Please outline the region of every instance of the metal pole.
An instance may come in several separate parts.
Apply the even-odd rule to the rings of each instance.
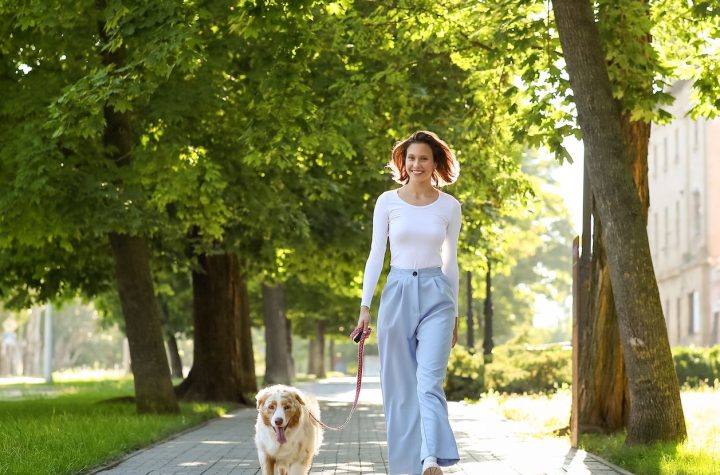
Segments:
[[[44,338],[44,376],[46,383],[53,384],[52,373],[53,368],[52,353],[52,345],[53,341],[52,328],[52,307],[50,303],[47,303],[45,309]]]
[[[466,275],[467,285],[467,323],[468,327],[467,340],[467,345],[468,349],[473,349],[475,345],[474,338],[474,318],[473,314],[472,293],[472,286],[471,277],[472,275],[470,271],[467,271]]]

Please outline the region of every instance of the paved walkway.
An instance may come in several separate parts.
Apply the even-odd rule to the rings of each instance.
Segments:
[[[477,407],[453,401],[449,405],[450,418],[460,451],[461,463],[445,470],[445,474],[486,475],[594,474],[628,474],[583,451],[570,448],[565,441],[558,439],[520,439],[513,436],[508,422],[495,415],[480,411]],[[131,454],[117,464],[94,472],[100,475],[121,474],[133,475],[212,474],[250,475],[261,474],[253,440],[256,411],[252,408],[239,410],[157,445]],[[316,456],[310,473],[330,475],[351,474],[387,474],[387,454],[385,440],[385,430],[378,379],[365,377],[360,405],[352,421],[342,432],[326,431],[320,453]],[[327,380],[297,386],[319,397],[323,421],[336,426],[344,421],[354,396],[354,382],[352,378]]]

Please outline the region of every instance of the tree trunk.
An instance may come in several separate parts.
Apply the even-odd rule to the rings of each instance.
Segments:
[[[626,444],[647,443],[662,440],[680,440],[687,437],[679,391],[650,254],[643,209],[632,179],[632,170],[626,147],[619,105],[613,98],[598,31],[594,21],[591,5],[587,0],[553,0],[556,21],[575,101],[588,159],[586,163],[599,218],[602,223],[602,239],[606,246],[610,279],[619,325],[620,337],[628,376],[630,408]]]
[[[629,408],[629,402],[627,398],[627,381],[618,326],[604,245],[601,238],[601,224],[596,216],[594,223],[594,238],[589,295],[588,321],[582,324],[580,338],[582,350],[579,361],[579,429],[581,433],[597,432],[608,433],[619,431],[626,427]]]
[[[243,369],[243,345],[245,341],[243,337],[243,281],[237,256],[233,254],[203,255],[198,256],[199,269],[192,272],[193,296],[194,350],[193,365],[188,376],[177,388],[178,395],[186,400],[205,401],[228,401],[248,404],[252,403],[246,394],[256,392],[257,388],[255,382],[246,381]]]
[[[135,395],[138,412],[180,412],[173,390],[168,363],[164,347],[157,302],[155,297],[146,242],[144,238],[114,233],[109,238],[115,263],[115,270],[119,294],[129,345],[132,372],[134,377]]]
[[[467,347],[469,351],[473,351],[475,346],[474,329],[473,303],[472,294],[473,296],[472,283],[471,279],[473,274],[467,270],[466,275],[467,306]]]
[[[143,237],[111,232],[109,239],[114,259],[117,282],[130,350],[131,366],[134,377],[136,405],[139,412],[180,412],[173,390],[167,358],[164,349],[158,304],[155,296],[147,245]],[[113,107],[106,105],[103,110],[105,122],[103,141],[108,158],[118,166],[128,165],[132,159],[134,140],[129,112],[117,112]],[[101,58],[104,65],[120,67],[125,64],[126,51],[124,45],[113,50],[101,49]],[[105,29],[105,23],[101,21],[97,26],[103,46],[109,42]],[[99,7],[104,8],[104,1],[98,0]]]
[[[307,375],[313,375],[317,373],[317,366],[318,366],[316,358],[317,351],[315,347],[316,347],[317,343],[315,337],[313,337],[308,339],[308,356]]]
[[[292,324],[291,320],[286,318],[285,320],[286,328],[285,332],[287,341],[286,346],[288,349],[290,364],[290,370],[291,378],[294,379],[296,373],[294,357],[293,356],[293,351]]]
[[[311,341],[309,353],[310,360],[309,369],[309,373],[316,375],[317,378],[325,378],[326,374],[324,360],[325,346],[324,342],[325,322],[321,320],[317,320],[315,327],[315,336]]]
[[[252,321],[250,309],[250,302],[247,287],[247,281],[245,271],[245,262],[239,259],[240,273],[240,278],[239,287],[241,300],[240,329],[241,359],[240,363],[241,367],[241,381],[244,394],[249,394],[253,405],[254,405],[254,396],[258,389],[255,369],[254,354],[252,340]]]
[[[582,327],[580,365],[580,402],[579,421],[581,433],[594,432],[612,433],[626,428],[629,411],[629,396],[618,323],[607,264],[606,250],[602,238],[602,222],[594,209],[594,241],[590,284],[589,319]],[[647,159],[650,130],[650,123],[631,121],[628,114],[623,114],[621,123],[627,152],[632,164],[633,178],[641,205],[644,224],[647,228],[647,213],[649,205],[649,190],[647,178]]]
[[[483,327],[484,333],[483,346],[484,362],[487,364],[491,363],[493,358],[492,352],[494,348],[493,331],[493,322],[494,312],[492,296],[492,270],[491,261],[488,259],[488,268],[486,274],[486,284],[485,289],[486,293],[486,297],[484,305],[484,318]]]
[[[168,360],[170,364],[172,378],[178,378],[182,379],[184,377],[183,372],[182,361],[180,356],[176,338],[174,333],[169,328],[168,322],[169,322],[168,308],[167,301],[161,297],[157,297],[161,319],[161,325],[165,338]]]
[[[263,285],[263,310],[265,327],[266,357],[266,369],[264,381],[266,385],[277,384],[291,384],[293,378],[292,367],[292,357],[291,350],[288,346],[288,328],[285,301],[284,288],[280,283],[274,286]]]
[[[183,378],[183,371],[182,360],[180,356],[176,338],[174,334],[168,334],[166,337],[167,348],[171,371],[171,376],[174,378]]]

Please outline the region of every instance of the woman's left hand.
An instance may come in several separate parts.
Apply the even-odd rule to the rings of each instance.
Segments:
[[[451,347],[453,347],[456,345],[458,338],[458,318],[455,319],[455,324],[453,332],[452,339]]]

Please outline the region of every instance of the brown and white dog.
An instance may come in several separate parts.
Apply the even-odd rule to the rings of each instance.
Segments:
[[[309,410],[318,420],[320,416],[319,406],[314,396],[302,393],[296,388],[284,385],[275,385],[262,389],[256,396],[258,415],[256,425],[255,441],[263,475],[275,475],[276,467],[280,475],[304,475],[310,469],[314,455],[318,453],[323,437],[321,427],[311,419],[307,412]]]

